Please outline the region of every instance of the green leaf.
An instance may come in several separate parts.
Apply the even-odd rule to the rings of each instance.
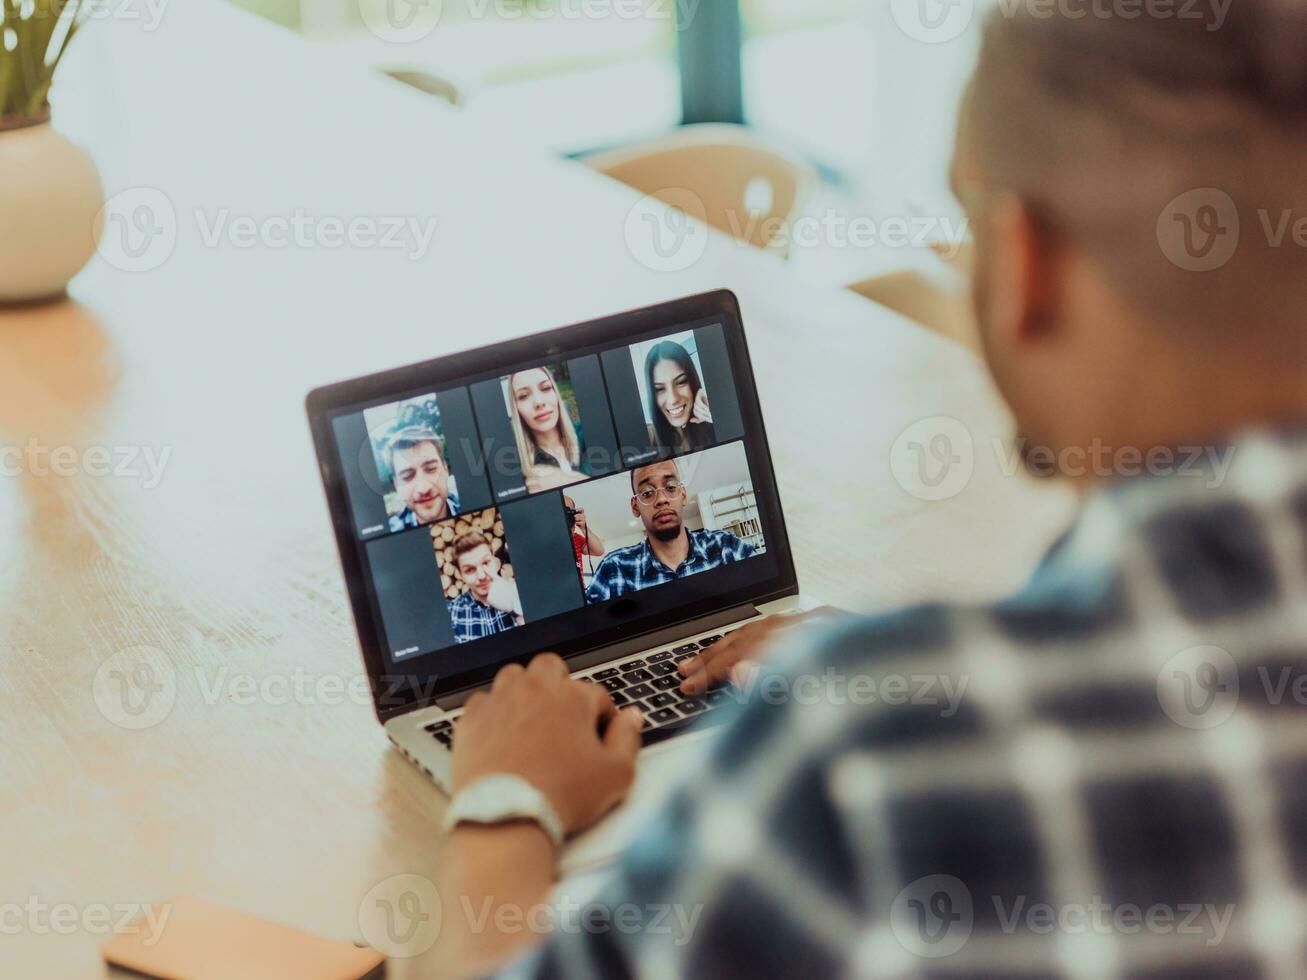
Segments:
[[[39,115],[47,108],[49,92],[58,66],[84,18],[83,0],[25,0],[0,0],[0,117],[30,118]]]

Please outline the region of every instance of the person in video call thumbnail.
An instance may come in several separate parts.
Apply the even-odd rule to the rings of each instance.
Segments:
[[[602,557],[606,552],[606,547],[598,534],[588,526],[588,522],[584,509],[579,507],[571,496],[563,496],[565,512],[571,531],[573,548],[578,569],[584,578],[585,567],[584,556],[593,559]],[[593,574],[593,560],[590,567]]]
[[[450,475],[440,438],[432,429],[419,426],[411,426],[399,430],[388,438],[383,451],[385,462],[391,474],[395,490],[404,503],[403,509],[388,518],[388,526],[392,532],[427,524],[457,515],[459,511],[458,497],[449,486]]]
[[[528,491],[534,493],[578,482],[588,477],[581,456],[581,444],[567,406],[560,394],[552,370],[544,366],[516,372],[508,378],[509,395],[512,403],[511,416],[520,462]]]
[[[682,516],[688,501],[688,494],[675,461],[664,461],[632,470],[631,476],[632,495],[630,505],[633,514],[641,519],[647,536],[643,542],[610,552],[600,563],[586,594],[588,603],[597,603],[752,557],[757,548],[730,533],[718,530],[690,530],[685,527]]]
[[[653,346],[646,356],[645,367],[646,384],[650,401],[649,414],[653,422],[654,434],[659,447],[674,452],[686,452],[710,447],[716,444],[716,436],[707,395],[694,362],[685,347],[675,341],[661,341]]]
[[[511,580],[501,576],[502,562],[493,552],[490,539],[481,531],[470,531],[456,538],[451,546],[458,576],[467,588],[449,604],[452,627],[456,642],[465,643],[508,630],[524,623],[517,585]]]

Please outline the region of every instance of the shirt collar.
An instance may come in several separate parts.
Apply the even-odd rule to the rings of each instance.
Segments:
[[[1144,472],[1089,489],[1073,526],[1048,556],[1054,559],[1102,560],[1118,554],[1124,543],[1162,513],[1179,509],[1209,507],[1223,503],[1238,503],[1261,511],[1307,490],[1307,429],[1251,429],[1236,435],[1170,451],[1163,466],[1143,464]]]
[[[706,557],[704,536],[686,528],[685,532],[689,538],[690,548],[683,565],[696,560],[703,561]],[[646,568],[663,568],[675,574],[676,569],[668,569],[656,556],[653,552],[648,533],[643,543],[643,561]]]

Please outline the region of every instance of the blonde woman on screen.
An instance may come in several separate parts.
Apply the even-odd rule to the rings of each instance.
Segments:
[[[588,474],[583,471],[580,443],[566,404],[560,394],[551,370],[545,366],[516,372],[508,378],[507,387],[512,422],[527,490],[533,493],[567,485],[587,479]]]

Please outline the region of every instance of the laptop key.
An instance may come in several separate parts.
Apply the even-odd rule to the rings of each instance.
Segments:
[[[651,665],[649,670],[652,675],[660,677],[675,673],[677,669],[675,663],[660,662]]]
[[[626,695],[619,691],[619,692],[611,692],[611,700],[614,705],[618,707],[622,707],[627,705],[630,703]]]
[[[646,657],[648,663],[652,664],[661,662],[673,657],[673,651],[669,650],[663,650]]]
[[[681,654],[692,653],[698,650],[699,647],[697,643],[689,643],[674,648],[672,652],[675,654]]]
[[[452,747],[452,736],[450,732],[442,731],[434,734],[434,738],[447,747]]]
[[[700,713],[705,710],[706,704],[701,698],[695,697],[691,697],[683,700],[676,705],[676,709],[684,715],[689,716]]]
[[[669,708],[664,708],[651,712],[647,717],[650,722],[657,724],[664,724],[670,722],[677,721],[680,717],[676,712]]]
[[[443,720],[438,722],[430,724],[424,727],[424,730],[433,734],[439,731],[447,730],[451,728],[451,723],[447,720]]]
[[[644,698],[655,693],[654,689],[647,684],[642,683],[631,686],[626,689],[627,696],[632,699]]]
[[[706,693],[706,698],[709,706],[715,706],[730,698],[730,692],[724,688],[716,688]]]
[[[682,680],[678,675],[670,675],[658,677],[652,682],[652,686],[658,690],[663,691],[678,687]]]
[[[616,677],[619,671],[615,668],[609,668],[596,672],[593,676],[594,679],[601,681],[611,677]]]
[[[698,642],[698,646],[702,648],[706,648],[720,640],[723,636],[717,635],[701,638]]]
[[[629,683],[647,681],[652,680],[654,675],[648,670],[642,668],[627,672],[623,677]]]
[[[626,687],[625,681],[619,677],[611,677],[600,682],[610,692],[615,692],[621,690]]]
[[[641,659],[636,659],[620,665],[619,670],[624,674],[629,672],[646,666],[645,660]]]
[[[674,704],[676,700],[675,696],[666,692],[660,692],[652,696],[647,699],[647,704],[656,709],[665,707]]]

